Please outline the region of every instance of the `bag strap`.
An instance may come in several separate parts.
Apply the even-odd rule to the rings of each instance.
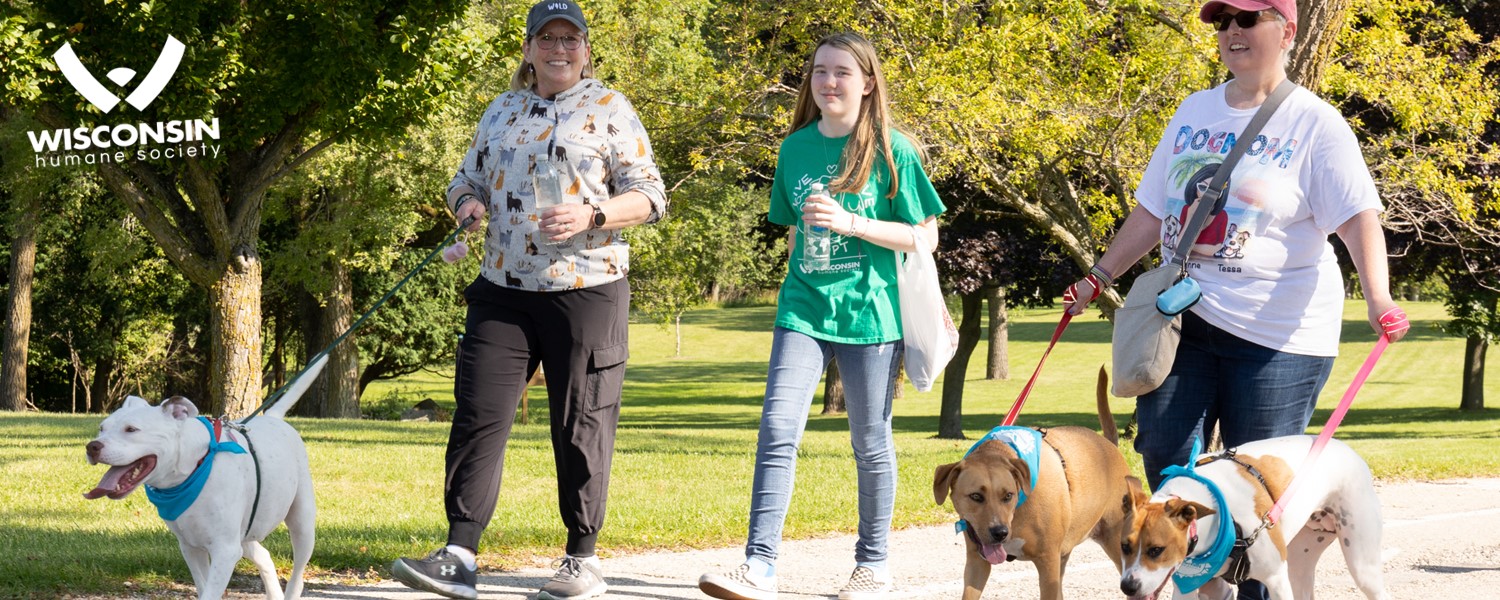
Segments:
[[[1184,229],[1176,250],[1168,262],[1177,265],[1183,265],[1191,247],[1205,225],[1210,215],[1222,209],[1220,202],[1225,194],[1230,174],[1260,131],[1281,104],[1298,86],[1287,78],[1268,96],[1234,144],[1230,153],[1217,170],[1208,188],[1197,201],[1198,206],[1194,209],[1187,225]]]

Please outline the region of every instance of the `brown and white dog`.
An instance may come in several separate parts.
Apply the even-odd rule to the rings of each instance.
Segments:
[[[933,492],[939,505],[950,495],[965,531],[967,547],[963,599],[979,599],[994,565],[1016,559],[1031,561],[1039,572],[1041,599],[1062,599],[1062,579],[1071,551],[1086,538],[1099,543],[1113,562],[1120,565],[1120,536],[1126,520],[1121,501],[1142,486],[1130,473],[1117,447],[1117,430],[1108,406],[1106,373],[1101,368],[1098,385],[1098,410],[1103,436],[1087,428],[1069,426],[1044,429],[1037,447],[1037,470],[1033,487],[1033,470],[1009,443],[991,438],[980,442],[959,462],[936,467]]]
[[[1332,438],[1311,468],[1302,466],[1315,436],[1295,435],[1244,444],[1233,450],[1232,461],[1223,455],[1203,455],[1194,468],[1196,475],[1216,485],[1239,532],[1235,536],[1253,537],[1244,553],[1248,561],[1241,576],[1263,582],[1274,600],[1312,599],[1317,561],[1324,550],[1337,539],[1355,584],[1371,599],[1386,599],[1381,568],[1382,515],[1368,466],[1350,447]],[[1122,540],[1124,546],[1121,591],[1133,600],[1155,599],[1190,558],[1209,555],[1219,542],[1223,513],[1208,485],[1188,475],[1168,478],[1150,498],[1137,490],[1126,504],[1128,518]],[[1176,590],[1175,599],[1217,599],[1229,597],[1232,560],[1216,570],[1211,579],[1193,591]],[[1300,469],[1306,469],[1278,524],[1255,534],[1266,515]],[[1205,578],[1212,567],[1202,567]]]

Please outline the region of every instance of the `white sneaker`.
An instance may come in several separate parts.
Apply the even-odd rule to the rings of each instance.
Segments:
[[[872,569],[862,566],[857,566],[852,573],[848,582],[840,591],[838,595],[839,600],[881,600],[892,590],[892,581],[887,574],[885,579],[879,579]]]
[[[767,577],[757,577],[749,573],[750,565],[743,564],[726,574],[703,574],[699,580],[699,589],[711,597],[727,600],[775,600],[778,594],[774,575]]]

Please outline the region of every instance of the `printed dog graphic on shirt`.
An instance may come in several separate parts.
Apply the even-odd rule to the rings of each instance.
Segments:
[[[1179,241],[1182,228],[1182,224],[1175,215],[1168,215],[1164,221],[1163,234],[1163,247],[1169,249],[1175,249]]]
[[[1243,250],[1245,245],[1251,237],[1251,232],[1247,231],[1238,231],[1237,224],[1231,224],[1228,231],[1229,239],[1219,251],[1214,254],[1214,257],[1219,258],[1241,259],[1244,258]]]

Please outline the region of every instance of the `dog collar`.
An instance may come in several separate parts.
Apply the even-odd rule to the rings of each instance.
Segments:
[[[1195,591],[1216,575],[1223,567],[1234,545],[1235,537],[1233,519],[1221,490],[1210,480],[1196,473],[1195,460],[1201,449],[1201,439],[1195,437],[1192,451],[1186,465],[1180,466],[1174,465],[1161,470],[1164,476],[1163,485],[1172,478],[1185,477],[1195,480],[1207,487],[1217,507],[1219,518],[1218,534],[1212,546],[1200,554],[1187,556],[1172,575],[1172,579],[1180,594],[1187,594]]]
[[[1033,428],[1003,425],[995,427],[973,444],[963,457],[967,458],[981,445],[990,441],[1000,441],[1011,447],[1026,464],[1030,475],[1028,488],[1035,489],[1040,468],[1039,462],[1040,448],[1043,438],[1041,432]],[[964,532],[969,526],[961,519],[955,523],[955,532]],[[1018,490],[1017,509],[1026,501],[1027,495],[1024,490]]]
[[[207,452],[192,473],[181,483],[171,488],[161,489],[148,485],[144,486],[148,499],[157,508],[160,518],[166,521],[174,521],[193,504],[203,489],[212,470],[215,455],[221,451],[244,455],[247,451],[235,441],[220,442],[217,428],[208,418],[200,416],[196,419],[207,428],[210,436]]]

